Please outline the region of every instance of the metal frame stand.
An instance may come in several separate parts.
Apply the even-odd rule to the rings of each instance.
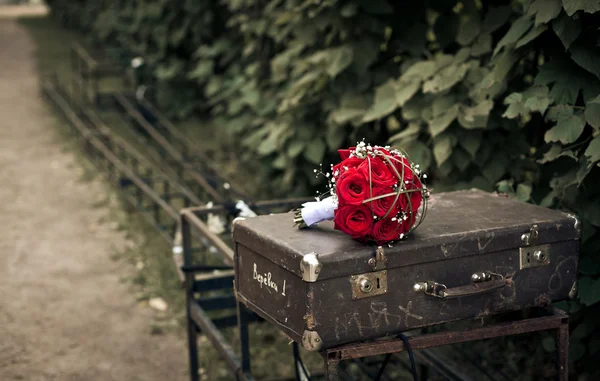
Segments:
[[[556,330],[557,341],[556,380],[563,381],[568,381],[568,345],[569,335],[568,316],[564,311],[554,308],[548,311],[549,315],[495,324],[485,327],[474,328],[465,330],[426,334],[410,337],[408,341],[412,349],[422,349],[446,345],[539,331],[550,330]],[[322,352],[327,381],[340,381],[339,365],[341,361],[378,355],[402,352],[407,349],[401,339],[392,339],[363,343],[350,344],[328,349]]]

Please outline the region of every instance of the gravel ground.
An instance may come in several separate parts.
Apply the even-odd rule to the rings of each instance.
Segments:
[[[124,234],[99,221],[107,218],[107,207],[99,208],[93,204],[106,195],[106,188],[98,181],[80,182],[81,170],[73,154],[66,152],[54,129],[55,119],[41,97],[33,53],[34,46],[26,32],[16,21],[0,17],[0,198],[0,349],[0,380],[15,380],[185,380],[187,373],[185,337],[175,332],[152,336],[150,328],[155,312],[137,303],[130,289],[121,279],[128,276],[128,267],[111,259],[111,254],[127,245]]]

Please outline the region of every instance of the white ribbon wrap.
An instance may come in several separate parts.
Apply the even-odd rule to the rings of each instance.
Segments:
[[[310,226],[323,221],[328,220],[332,220],[334,217],[334,211],[337,207],[337,202],[333,196],[324,199],[320,201],[310,202],[304,203],[301,210],[302,218],[306,225]]]

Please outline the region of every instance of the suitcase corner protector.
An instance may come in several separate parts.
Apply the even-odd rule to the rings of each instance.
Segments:
[[[323,265],[318,259],[318,253],[312,252],[307,254],[303,255],[300,265],[300,269],[302,276],[302,280],[306,282],[316,282],[319,275],[323,266]]]
[[[302,336],[302,345],[306,350],[311,351],[317,351],[321,349],[323,345],[323,343],[318,332],[314,331],[305,330]]]

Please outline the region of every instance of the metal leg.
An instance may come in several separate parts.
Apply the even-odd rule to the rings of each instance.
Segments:
[[[341,381],[340,374],[340,368],[339,370],[340,361],[336,359],[331,359],[324,353],[325,373],[325,381]]]
[[[240,339],[241,357],[241,370],[244,375],[251,375],[251,367],[249,347],[248,320],[248,312],[245,306],[241,303],[237,301],[238,326]]]
[[[557,374],[557,381],[568,381],[568,361],[569,339],[569,332],[568,317],[564,317],[561,322],[561,326],[557,330]]]
[[[300,365],[298,361],[299,353],[299,348],[297,342],[293,341],[293,352],[294,364],[295,376],[295,380],[300,380]]]
[[[187,325],[188,347],[190,379],[190,381],[199,381],[199,372],[198,374],[199,364],[197,342],[197,335],[196,326],[191,317],[190,303],[193,299],[193,292],[194,274],[189,272],[185,272],[186,294],[186,305]],[[181,222],[182,230],[184,267],[192,265],[191,260],[192,257],[191,248],[192,247],[190,226],[185,218],[182,218]]]

